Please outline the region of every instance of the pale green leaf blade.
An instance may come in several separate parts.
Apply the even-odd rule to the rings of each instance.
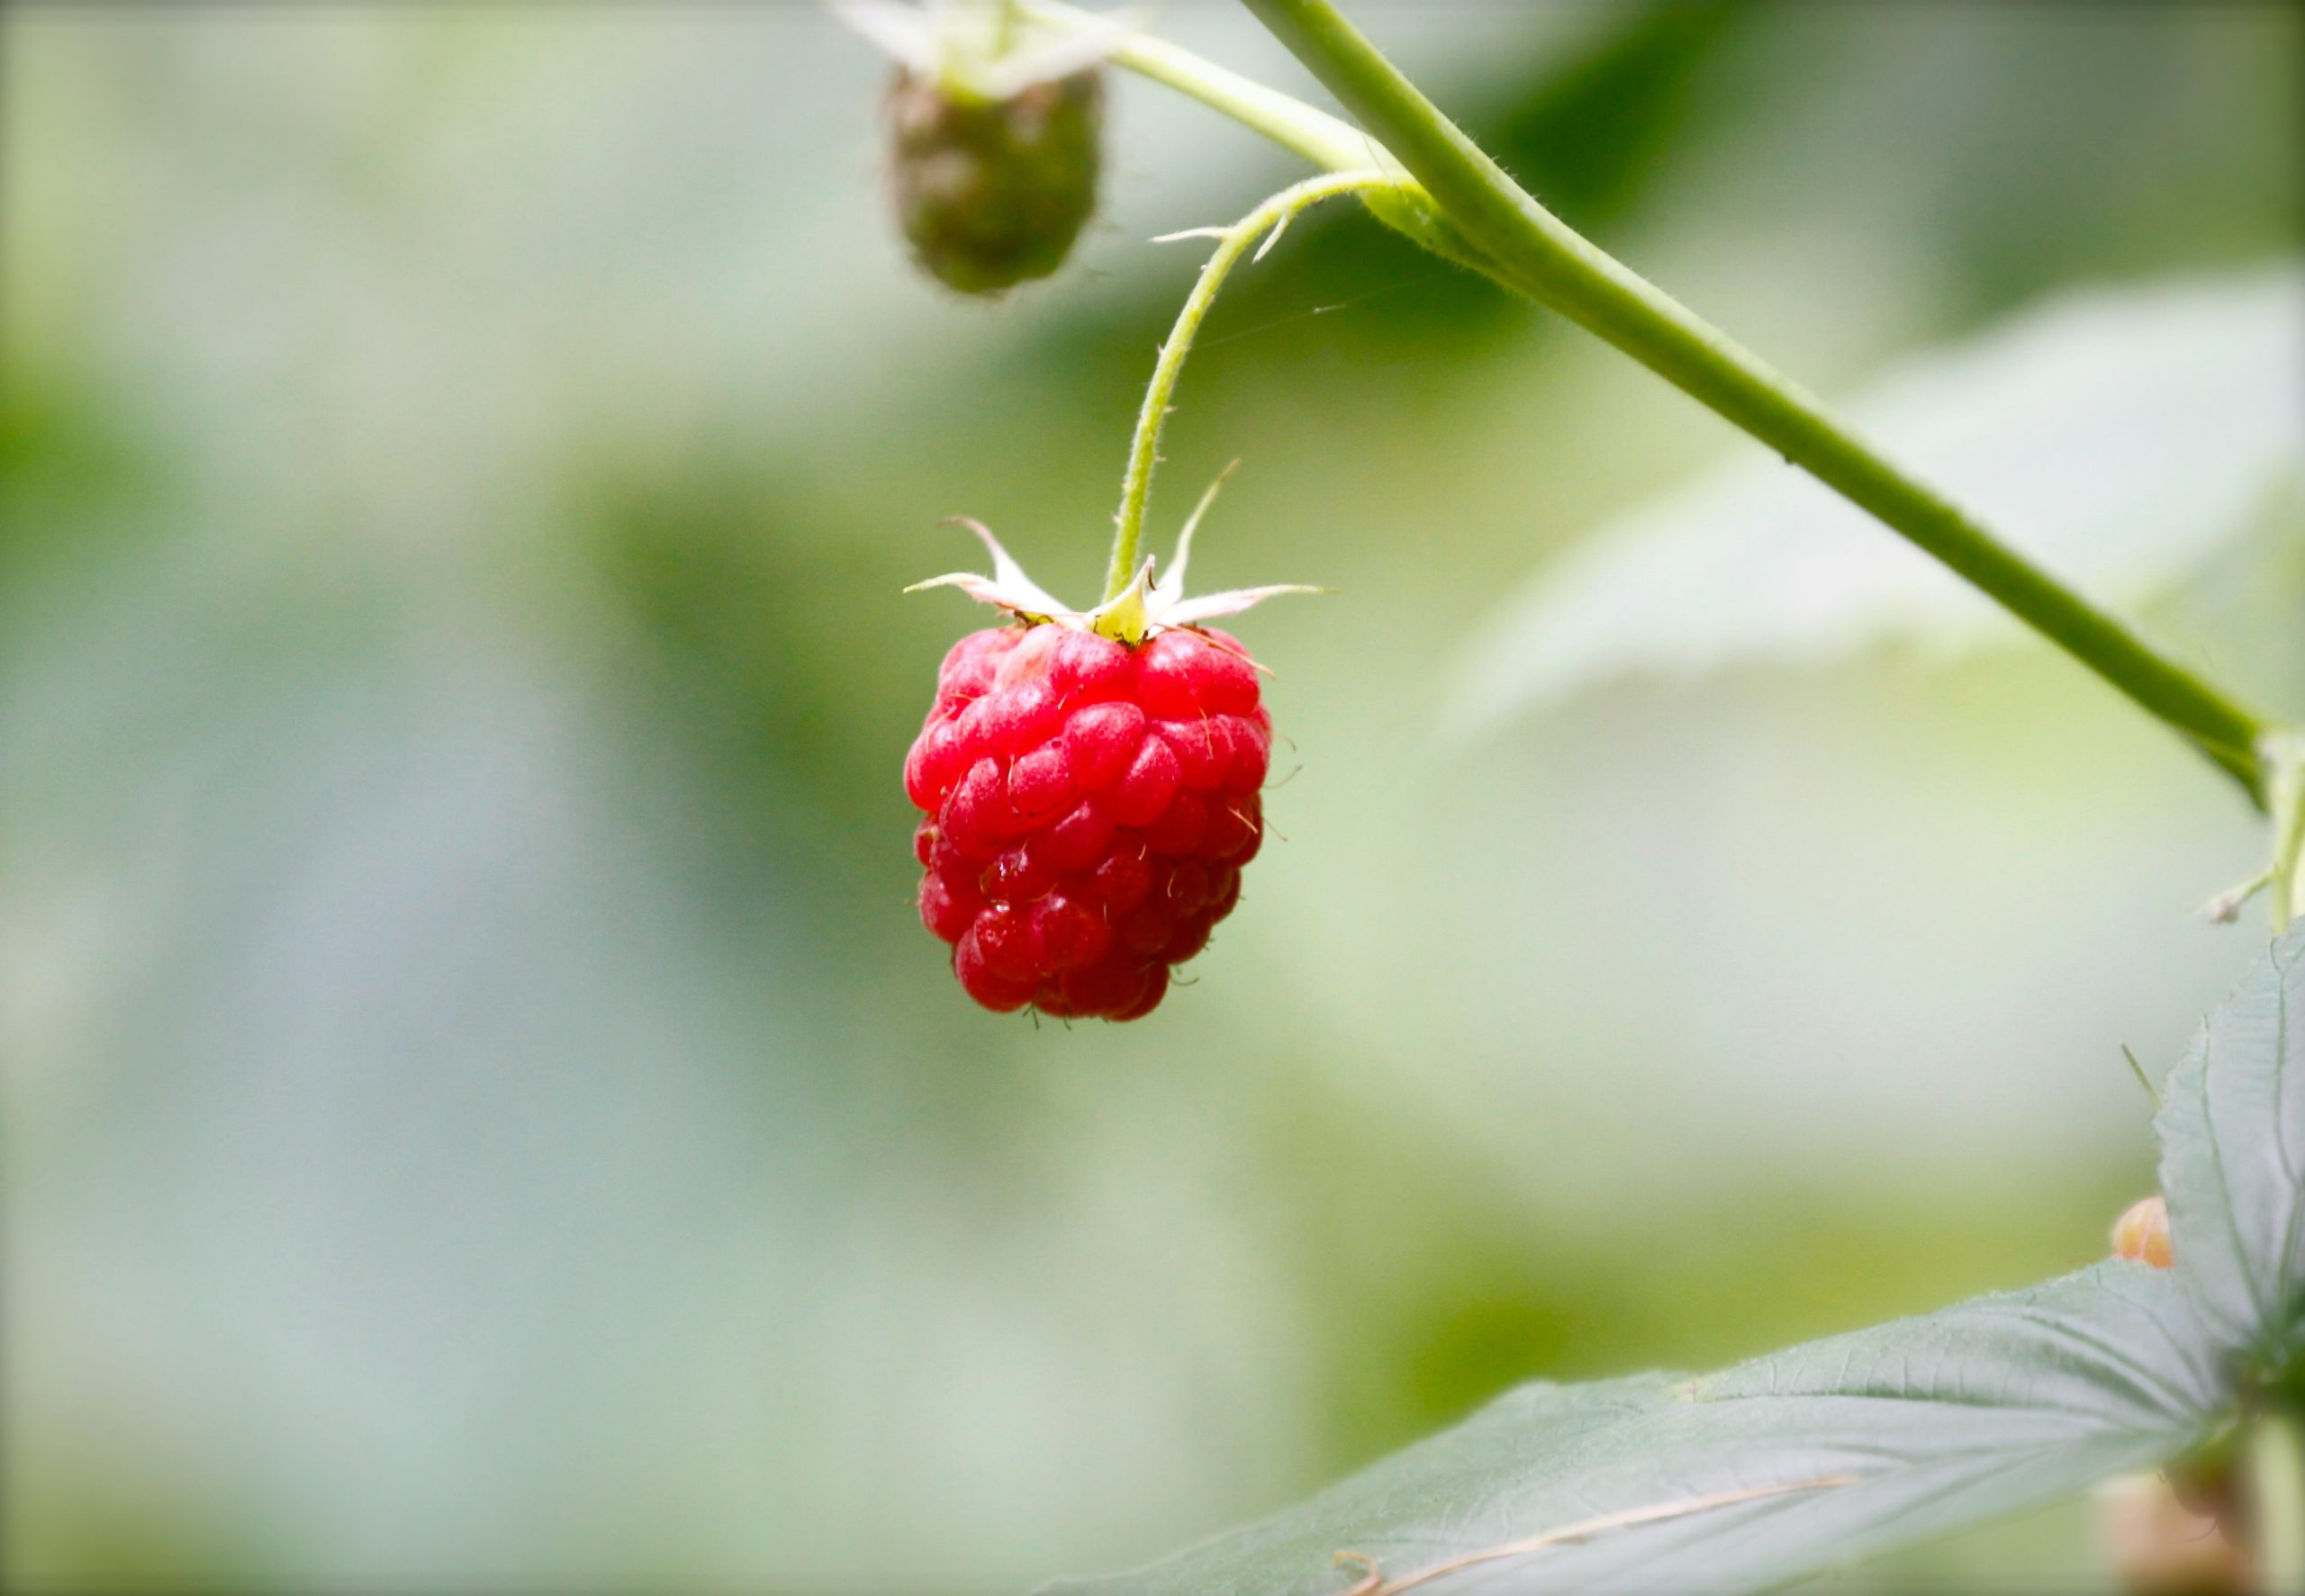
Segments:
[[[2266,951],[2227,1000],[2209,1017],[2165,1087],[2165,1105],[2157,1122],[2164,1147],[2161,1172],[2179,1271],[2222,1345],[2276,1365],[2305,1349],[2305,925],[2299,925]]]
[[[2126,608],[2174,583],[2246,531],[2305,466],[2305,274],[2288,264],[2275,270],[2065,295],[1951,347],[1914,356],[1881,374],[1846,406],[1860,430],[2025,552],[2101,601]],[[1741,663],[1830,661],[1893,640],[1948,653],[2021,635],[2016,626],[1931,560],[1803,473],[1751,445],[1737,445],[1723,465],[1591,531],[1572,552],[1548,564],[1479,630],[1462,665],[1451,717],[1470,731],[1618,678],[1686,679]]]
[[[1373,1467],[1300,1507],[1132,1574],[1073,1589],[1109,1595],[1323,1596],[1353,1582],[1333,1562],[1342,1550],[1371,1556],[1390,1579],[1614,1515],[1659,1514],[1568,1542],[1469,1563],[1418,1588],[1440,1592],[1682,1588],[1735,1591],[1766,1588],[1886,1547],[2021,1510],[2177,1452],[2205,1432],[2224,1396],[2210,1338],[2174,1279],[2140,1266],[2113,1263],[2025,1291],[1808,1345],[1695,1382],[1656,1376],[1577,1386],[1533,1385],[1511,1393],[1468,1422]]]

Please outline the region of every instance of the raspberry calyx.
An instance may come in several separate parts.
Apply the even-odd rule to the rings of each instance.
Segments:
[[[1170,577],[1155,582],[1149,560],[1118,598],[1087,612],[1069,609],[1032,582],[984,527],[969,523],[993,555],[994,575],[955,573],[916,586],[950,585],[1010,612],[1011,623],[971,633],[954,645],[939,670],[936,698],[904,763],[907,795],[924,816],[916,831],[922,922],[951,948],[955,978],[984,1008],[1131,1020],[1151,1012],[1166,994],[1173,968],[1198,954],[1240,897],[1241,874],[1263,841],[1262,789],[1273,735],[1255,663],[1237,639],[1198,623],[1244,609],[1289,586],[1184,598],[1181,582],[1190,525]]]

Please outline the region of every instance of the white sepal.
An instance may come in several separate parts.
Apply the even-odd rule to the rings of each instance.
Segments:
[[[1072,612],[1033,581],[984,525],[968,518],[951,518],[948,524],[961,525],[975,534],[986,546],[994,562],[994,574],[990,579],[972,572],[950,573],[913,584],[903,591],[912,592],[940,586],[954,586],[979,601],[1004,609],[1027,619],[1037,621],[1063,618]]]
[[[1132,8],[1098,17],[1076,31],[1059,32],[976,67],[979,91],[994,99],[1008,99],[1037,83],[1066,77],[1080,70],[1099,65],[1150,21],[1143,9]]]
[[[936,79],[948,89],[981,101],[1004,102],[1041,82],[1053,81],[1099,64],[1150,22],[1149,14],[1139,6],[1083,18],[1076,27],[1021,29],[1004,51],[994,12],[983,5],[900,4],[896,0],[827,0],[834,15],[915,75]]]
[[[1158,625],[1171,627],[1195,626],[1205,620],[1242,613],[1272,597],[1296,593],[1318,594],[1329,591],[1306,584],[1276,584],[1247,589],[1225,591],[1180,601],[1162,608],[1158,613]]]
[[[985,526],[966,518],[952,518],[952,522],[968,528],[984,543],[992,558],[995,573],[990,577],[966,572],[947,573],[910,586],[906,592],[947,585],[1033,624],[1052,623],[1088,631],[1132,645],[1164,629],[1195,626],[1208,619],[1239,614],[1277,595],[1327,591],[1300,584],[1277,584],[1187,597],[1182,588],[1193,533],[1234,466],[1228,465],[1200,500],[1180,532],[1175,561],[1165,578],[1156,577],[1154,561],[1145,559],[1120,594],[1088,611],[1071,609],[1032,581]]]
[[[1211,507],[1224,485],[1241,464],[1236,457],[1223,468],[1204,492],[1180,529],[1171,567],[1166,579],[1157,584],[1165,601],[1173,603],[1182,600],[1193,536],[1205,515]]]

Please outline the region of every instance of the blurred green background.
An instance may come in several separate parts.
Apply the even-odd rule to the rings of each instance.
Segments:
[[[2263,857],[2252,815],[2175,742],[2037,645],[1929,667],[1911,653],[1598,693],[1465,746],[1433,736],[1464,638],[1512,585],[1601,519],[1751,446],[1593,340],[1333,206],[1229,289],[1183,382],[1154,537],[1226,458],[1247,462],[1201,538],[1200,582],[1329,585],[1245,620],[1290,751],[1243,906],[1157,1016],[1126,1029],[991,1017],[965,1002],[917,920],[900,761],[965,603],[899,589],[978,556],[939,517],[981,516],[1058,592],[1089,593],[1140,387],[1200,253],[1151,235],[1232,219],[1297,169],[1249,133],[1136,81],[1118,81],[1101,218],[1062,277],[995,305],[953,301],[909,273],[882,217],[874,119],[883,66],[813,8],[777,5],[9,8],[0,112],[0,1060],[5,1180],[0,1492],[14,1583],[551,1583],[973,1591],[1126,1564],[1288,1501],[1524,1379],[1708,1365],[2080,1265],[2152,1175],[2147,1105],[2118,1050],[2165,1064],[2255,943],[2186,912]],[[1406,5],[1356,8],[1410,70],[1555,208],[1781,365],[1829,392],[2054,292],[2291,257],[2305,232],[2305,26],[2291,6]],[[2292,513],[2154,607],[2158,632],[2285,709],[2305,708],[2305,569]],[[2080,1506],[1876,1571],[2069,1578],[2094,1557]],[[1164,33],[1313,98],[1303,74],[1229,6],[1168,7]]]

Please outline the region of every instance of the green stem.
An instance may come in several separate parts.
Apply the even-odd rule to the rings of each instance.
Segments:
[[[1399,179],[1381,169],[1329,174],[1302,181],[1277,194],[1231,227],[1172,236],[1216,236],[1218,240],[1161,349],[1136,423],[1125,471],[1104,599],[1108,603],[1125,592],[1136,569],[1141,535],[1162,431],[1179,376],[1198,330],[1229,272],[1249,248],[1270,232],[1276,233],[1298,212],[1326,198],[1348,193],[1374,191],[1397,185]]]
[[[2273,726],[2061,582],[1842,424],[1818,401],[1569,228],[1527,194],[1342,17],[1329,0],[1243,0],[1416,179],[1493,275],[1595,332],[1808,472],[1958,573],[2199,747],[2262,803],[2265,796],[2255,745]]]
[[[1153,36],[1132,32],[1122,36],[1107,54],[1112,63],[1197,100],[1329,172],[1378,169],[1397,177],[1397,183],[1362,196],[1377,218],[1429,250],[1512,286],[1433,207],[1422,189],[1384,147],[1366,131],[1331,114]],[[1107,20],[1053,0],[1013,0],[1020,14],[1038,24],[1073,32],[1097,26]]]
[[[2136,702],[2192,741],[2261,804],[2266,801],[2265,771],[2254,752],[2270,723],[2160,651],[2121,621],[2089,602],[1838,422],[1819,401],[1560,222],[1518,187],[1323,0],[1245,0],[1361,119],[1411,153],[1406,163],[1364,131],[1158,39],[1127,34],[1110,53],[1116,64],[1187,94],[1317,165],[1416,173],[1365,195],[1373,214],[1422,244],[1580,322],[1805,469],[1976,585]],[[1015,0],[1025,15],[1045,26],[1075,29],[1096,24],[1096,17],[1052,0]]]
[[[1122,37],[1107,57],[1115,64],[1198,100],[1326,170],[1380,168],[1397,165],[1363,130],[1152,35],[1132,32]],[[1108,23],[1110,19],[1052,0],[1010,0],[1021,14],[1037,23],[1072,32]]]
[[[2305,734],[2285,733],[2270,735],[2262,742],[2267,802],[2273,824],[2273,851],[2269,884],[2273,932],[2279,935],[2294,920],[2305,917]]]
[[[2305,1591],[2305,1434],[2293,1416],[2277,1410],[2259,1416],[2252,1426],[2249,1474],[2259,1583],[2268,1591]]]

